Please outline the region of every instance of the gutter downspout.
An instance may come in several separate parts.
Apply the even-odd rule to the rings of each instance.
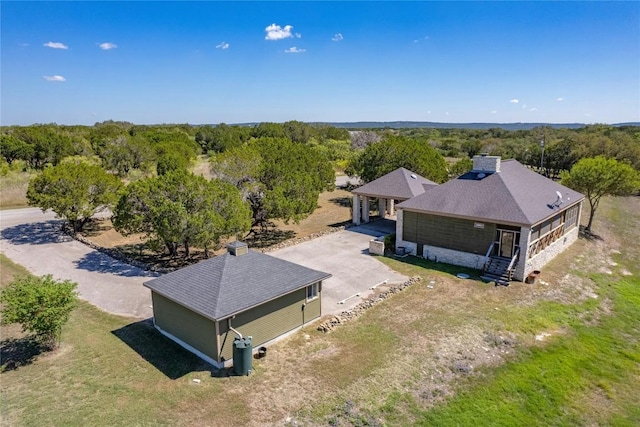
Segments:
[[[231,318],[228,318],[228,329],[235,333],[240,339],[244,339],[243,338],[242,334],[231,326]]]

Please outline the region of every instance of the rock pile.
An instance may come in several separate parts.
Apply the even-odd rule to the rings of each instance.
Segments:
[[[392,286],[388,289],[367,298],[352,309],[343,311],[340,315],[334,316],[323,322],[318,326],[317,330],[326,333],[332,331],[338,326],[348,321],[356,318],[363,314],[366,310],[381,302],[395,294],[400,292],[413,284],[420,282],[421,278],[418,276],[414,276],[407,281],[401,284]]]

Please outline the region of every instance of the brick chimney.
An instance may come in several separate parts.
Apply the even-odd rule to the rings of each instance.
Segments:
[[[499,174],[500,170],[501,156],[490,156],[486,154],[477,155],[473,157],[473,171],[480,172],[495,172]]]
[[[235,241],[228,244],[227,243],[227,247],[228,253],[234,256],[240,256],[244,255],[248,253],[248,246],[245,242]]]

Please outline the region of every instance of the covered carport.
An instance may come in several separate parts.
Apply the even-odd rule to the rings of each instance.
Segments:
[[[404,201],[412,198],[425,192],[427,188],[438,185],[437,184],[413,172],[401,167],[387,174],[356,189],[352,190],[353,200],[353,205],[352,220],[354,224],[359,225],[370,221],[371,203],[372,199],[378,199],[378,207],[379,217],[382,219],[395,216],[395,203]]]

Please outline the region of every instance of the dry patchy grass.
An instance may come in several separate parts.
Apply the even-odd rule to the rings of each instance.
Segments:
[[[30,178],[33,176],[33,173],[12,171],[0,176],[0,209],[5,209],[25,207],[28,206],[26,194]]]
[[[7,425],[85,425],[89,420],[96,425],[248,425],[353,425],[364,424],[413,425],[431,410],[448,407],[449,403],[475,383],[493,379],[493,372],[537,348],[543,351],[550,345],[574,338],[576,325],[599,325],[615,313],[615,306],[592,274],[606,265],[612,278],[621,276],[624,269],[637,276],[637,260],[640,226],[629,232],[623,221],[608,222],[604,219],[629,209],[640,209],[639,199],[613,200],[599,223],[602,240],[581,239],[544,269],[542,280],[533,286],[517,282],[506,288],[471,280],[458,279],[448,268],[406,259],[380,258],[388,265],[405,274],[423,276],[422,283],[410,287],[329,334],[321,334],[311,326],[270,347],[266,358],[254,361],[254,372],[248,377],[221,377],[197,359],[159,335],[149,324],[132,324],[129,319],[109,315],[83,303],[65,331],[62,350],[2,375],[3,411]],[[602,380],[601,391],[589,389],[575,396],[571,414],[583,409],[585,420],[606,424],[629,404],[629,395],[638,390],[625,381]],[[622,397],[615,390],[625,390]]]

